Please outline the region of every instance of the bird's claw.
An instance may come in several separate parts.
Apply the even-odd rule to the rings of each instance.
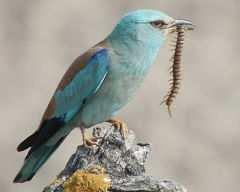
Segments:
[[[99,146],[99,140],[103,138],[101,137],[100,137],[93,135],[92,137],[88,138],[86,138],[85,131],[86,130],[82,127],[80,127],[80,128],[82,135],[83,146],[87,147],[98,146]]]
[[[112,118],[108,120],[105,122],[111,123],[113,127],[115,127],[118,131],[119,129],[120,133],[125,140],[128,134],[128,128],[125,122],[122,121],[118,119]]]
[[[102,139],[97,137],[93,137],[89,139],[85,139],[84,143],[82,144],[86,147],[99,146],[99,139]]]

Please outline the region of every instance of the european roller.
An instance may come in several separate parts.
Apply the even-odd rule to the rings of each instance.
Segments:
[[[76,58],[63,77],[50,101],[42,118],[38,129],[31,135],[24,140],[17,148],[18,151],[23,151],[30,148],[21,169],[15,178],[13,182],[20,183],[31,180],[39,169],[59,146],[73,129],[77,127],[82,131],[83,143],[86,145],[94,144],[94,140],[86,140],[84,130],[102,122],[109,122],[118,127],[123,135],[127,135],[127,129],[125,124],[121,121],[113,118],[121,108],[129,102],[139,88],[153,63],[160,49],[164,44],[172,29],[178,26],[192,26],[191,22],[184,20],[177,20],[160,11],[150,10],[138,10],[129,13],[122,18],[111,33],[105,39],[88,50],[80,56]]]

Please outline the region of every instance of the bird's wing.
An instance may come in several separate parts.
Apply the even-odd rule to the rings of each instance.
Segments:
[[[17,150],[20,151],[24,150],[30,147],[36,148],[53,136],[59,129],[75,116],[85,102],[90,97],[99,89],[105,78],[108,72],[110,60],[108,53],[108,48],[104,43],[100,43],[89,50],[81,56],[76,59],[69,68],[63,77],[58,86],[43,116],[38,130],[33,134],[26,139],[18,146]]]
[[[87,99],[97,91],[103,82],[108,72],[109,63],[110,61],[108,53],[108,49],[105,47],[95,46],[87,52],[81,56],[76,59],[65,74],[57,88],[43,116],[42,122],[47,119],[56,118],[62,117],[66,121],[70,120],[86,101]]]

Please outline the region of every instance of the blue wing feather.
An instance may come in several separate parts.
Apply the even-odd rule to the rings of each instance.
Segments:
[[[56,108],[54,114],[55,117],[64,117],[65,121],[70,120],[80,109],[84,101],[85,101],[99,89],[105,78],[107,74],[110,60],[106,49],[102,49],[95,53],[90,59],[87,65],[82,70],[78,72],[70,83],[70,84],[66,86],[63,90],[58,90],[54,95],[56,103]]]

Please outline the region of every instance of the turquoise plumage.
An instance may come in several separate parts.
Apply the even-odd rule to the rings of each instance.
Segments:
[[[100,42],[74,61],[62,79],[55,92],[44,114],[38,130],[22,142],[18,147],[18,151],[22,151],[30,147],[30,149],[26,158],[23,166],[14,180],[14,182],[24,182],[30,180],[34,176],[37,171],[62,142],[74,127],[80,127],[83,133],[84,129],[108,120],[116,114],[132,98],[143,81],[150,67],[153,63],[161,47],[165,42],[170,28],[168,26],[174,27],[175,20],[162,12],[151,10],[139,10],[130,13],[122,18],[113,31],[104,41]]]

